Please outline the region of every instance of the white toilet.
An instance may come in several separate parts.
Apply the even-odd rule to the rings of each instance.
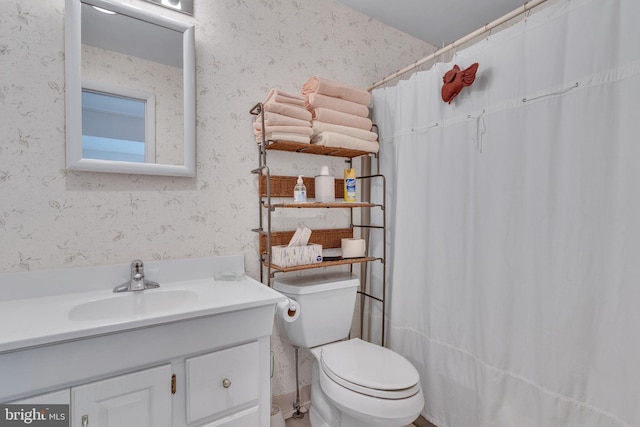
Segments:
[[[279,331],[283,339],[298,347],[310,349],[314,357],[312,380],[310,420],[312,427],[368,427],[372,426],[401,427],[408,425],[418,417],[424,405],[424,399],[417,370],[407,359],[389,349],[357,339],[343,340],[349,336],[359,281],[358,277],[350,273],[329,273],[319,275],[279,279],[274,281],[273,288],[300,304],[300,316],[290,323],[277,315]]]

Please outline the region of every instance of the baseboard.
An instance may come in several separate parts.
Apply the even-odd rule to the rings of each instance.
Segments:
[[[294,412],[293,405],[296,399],[296,391],[289,393],[272,397],[272,404],[277,405],[280,409],[285,419],[291,418]],[[310,405],[311,384],[301,388],[300,393],[301,412],[308,412]]]

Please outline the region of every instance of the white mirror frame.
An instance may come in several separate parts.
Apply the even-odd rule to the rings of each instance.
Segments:
[[[68,170],[137,174],[193,177],[196,173],[196,163],[195,159],[196,145],[195,78],[195,49],[194,26],[155,14],[136,7],[107,0],[65,0],[65,61],[66,83],[66,160]],[[81,2],[109,9],[139,19],[157,24],[183,33],[184,114],[184,165],[176,165],[128,162],[88,159],[82,157],[82,86],[81,63]]]

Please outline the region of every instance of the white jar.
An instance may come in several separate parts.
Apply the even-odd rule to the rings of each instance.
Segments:
[[[315,202],[335,202],[335,180],[334,176],[329,175],[329,171],[328,166],[322,166],[321,170],[319,175],[315,177]]]

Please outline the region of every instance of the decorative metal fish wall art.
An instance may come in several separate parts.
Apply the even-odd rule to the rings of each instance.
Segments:
[[[465,86],[469,86],[474,82],[479,64],[475,63],[462,71],[458,65],[455,66],[444,74],[443,79],[444,84],[441,91],[443,101],[450,104]]]

